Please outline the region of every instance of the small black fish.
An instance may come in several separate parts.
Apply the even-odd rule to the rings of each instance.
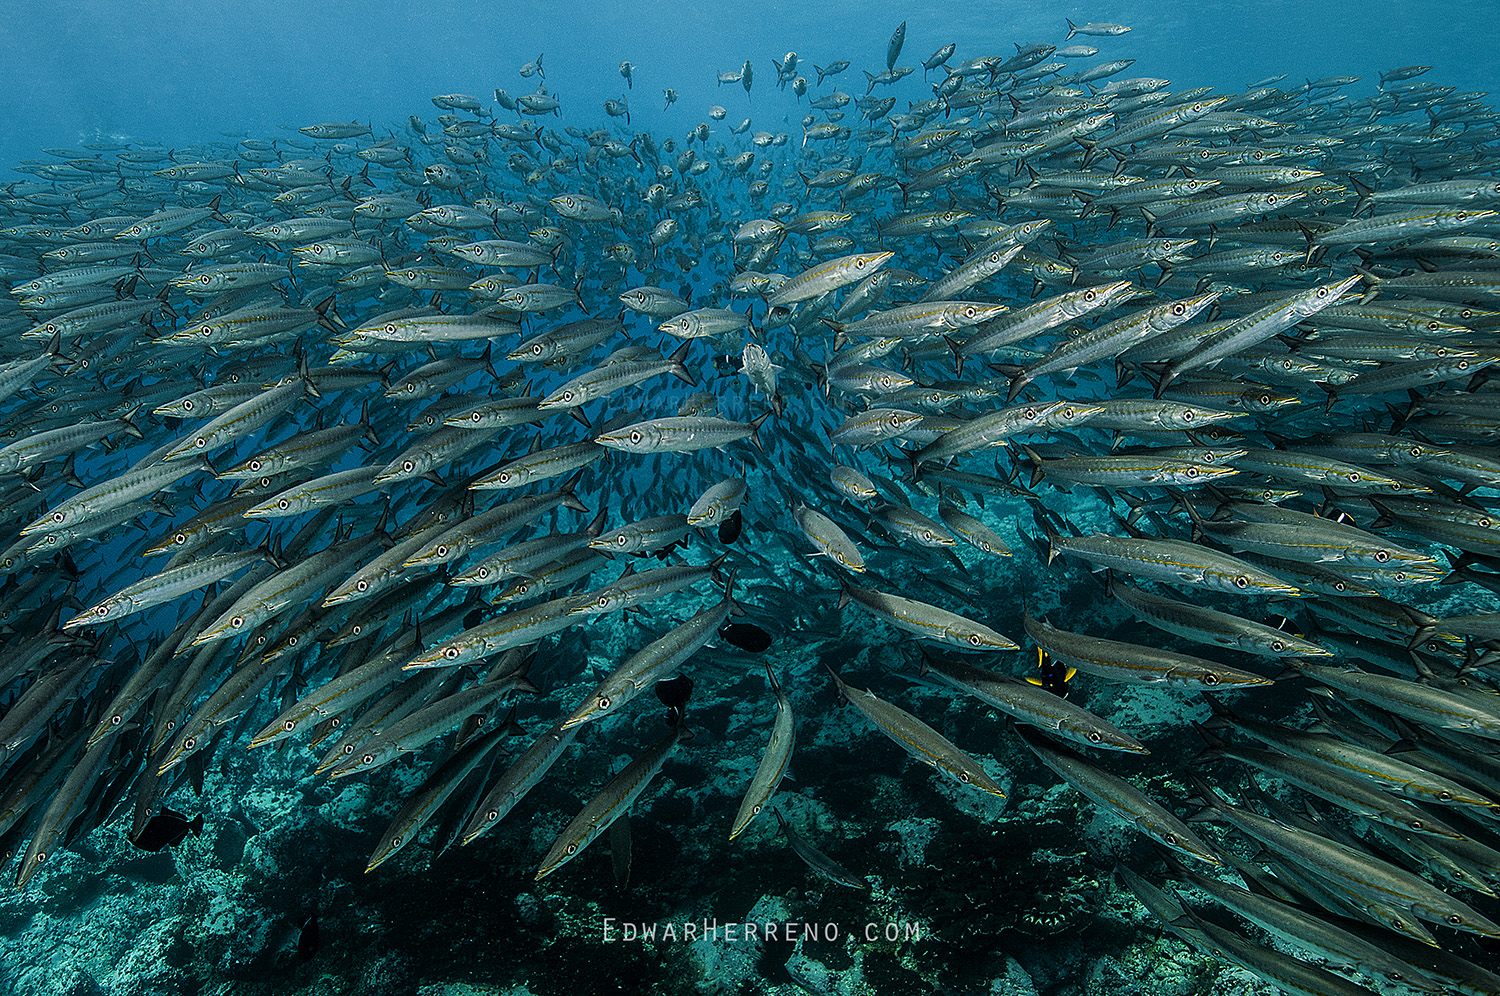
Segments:
[[[741,511],[737,509],[731,516],[719,525],[718,533],[719,541],[727,545],[733,544],[739,537],[742,531],[743,523]]]
[[[132,842],[137,848],[153,853],[175,846],[185,839],[190,831],[195,837],[202,832],[204,825],[204,818],[201,814],[190,822],[184,815],[163,807],[161,812],[152,818]]]
[[[750,653],[760,653],[769,648],[773,641],[772,636],[763,629],[755,625],[746,623],[727,622],[718,629],[719,636],[735,646]]]
[[[297,961],[304,963],[312,959],[316,954],[320,945],[318,922],[317,914],[308,917],[300,928],[297,941],[296,954]]]
[[[675,725],[681,721],[685,705],[693,690],[693,681],[684,675],[657,682],[654,689],[656,696],[668,709],[667,719],[668,725]]]

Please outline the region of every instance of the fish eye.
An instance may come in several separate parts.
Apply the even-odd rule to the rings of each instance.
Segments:
[[[443,652],[444,658],[448,660],[455,660],[459,655],[458,649],[454,647],[448,647]]]
[[[971,777],[967,771],[960,771],[958,776],[960,781],[966,784],[971,781]]]
[[[355,586],[357,590],[362,592],[367,590],[369,586],[369,582],[362,579],[357,581]]]
[[[1451,801],[1453,797],[1451,793],[1445,790],[1437,792],[1437,798],[1441,801]]]
[[[52,514],[51,519],[55,522],[60,523],[64,521],[65,517],[65,513],[58,511]]]
[[[1444,919],[1451,925],[1461,925],[1464,921],[1463,916],[1456,914],[1451,914]]]
[[[972,306],[968,306],[970,307],[965,308],[964,313],[965,317],[972,318],[976,315],[976,309]]]
[[[1381,550],[1376,552],[1374,556],[1375,560],[1380,563],[1386,563],[1389,559],[1389,554],[1385,551]]]
[[[373,754],[369,753],[365,753],[361,759],[362,763],[368,765],[373,763],[375,759]]]
[[[498,819],[499,815],[498,811],[491,809],[486,814],[486,821],[492,822]]]
[[[1259,399],[1259,403],[1264,406],[1269,406],[1273,400],[1269,394],[1262,394]]]
[[[283,729],[288,732],[292,732],[295,728],[296,724],[295,720],[288,720],[283,723]]]
[[[343,748],[343,753],[347,756],[353,754],[354,746],[351,744],[346,744]]]
[[[290,503],[287,499],[283,498],[278,500],[278,508],[284,510],[290,507]]]
[[[571,855],[575,853],[577,849],[576,845],[572,844],[569,844],[566,849],[566,854]]]
[[[637,430],[633,430],[630,434],[630,440],[635,443],[641,442],[642,437],[640,432]]]
[[[1233,580],[1234,585],[1238,588],[1243,589],[1248,588],[1250,584],[1250,581],[1248,577],[1244,575],[1238,575]]]
[[[1317,291],[1317,296],[1321,298],[1322,297],[1326,297],[1328,293],[1328,289],[1320,287]]]
[[[243,626],[245,621],[242,616],[235,616],[230,621],[230,625],[235,628],[239,628]]]
[[[1087,735],[1087,739],[1092,743],[1098,743],[1102,742],[1102,736],[1096,731],[1090,731]]]
[[[865,264],[864,260],[860,259],[855,261],[855,266],[860,269],[864,268]]]
[[[1274,651],[1279,652],[1285,649],[1285,645],[1283,641],[1277,640],[1273,640],[1270,644],[1270,648]]]
[[[1216,674],[1209,672],[1202,677],[1203,684],[1210,686],[1216,686],[1220,680]]]
[[[601,596],[597,601],[597,605],[602,608],[608,606],[609,600],[607,596]]]
[[[1175,834],[1170,832],[1163,835],[1163,842],[1174,846],[1177,842],[1177,838]]]
[[[969,643],[974,646],[978,646],[982,643],[980,636],[977,634],[972,634],[968,639]]]
[[[608,696],[601,696],[598,700],[598,708],[603,709],[608,709],[612,703]]]
[[[1352,472],[1348,475],[1348,479],[1352,482],[1357,482],[1361,479],[1361,475],[1357,472]]]
[[[408,473],[414,470],[414,462],[410,460],[405,460],[402,465],[403,470]]]
[[[193,750],[196,746],[196,738],[188,737],[182,743],[182,747],[187,750]]]
[[[1173,306],[1172,311],[1173,315],[1180,315],[1184,313],[1185,307],[1179,303]]]

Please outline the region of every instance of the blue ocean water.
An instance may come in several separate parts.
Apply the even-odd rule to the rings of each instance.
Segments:
[[[561,779],[546,780],[485,846],[434,851],[450,825],[372,874],[363,871],[376,837],[427,771],[401,764],[370,780],[314,781],[306,750],[240,746],[274,714],[270,693],[230,734],[196,790],[181,784],[168,804],[206,817],[206,835],[156,854],[134,853],[115,825],[78,838],[31,890],[0,903],[0,982],[15,993],[392,993],[445,996],[587,993],[1132,993],[1161,996],[1270,990],[1169,938],[1109,876],[1115,856],[1142,856],[1141,844],[1050,777],[992,719],[892,674],[912,670],[911,646],[851,608],[836,619],[807,593],[762,591],[756,618],[782,641],[773,652],[805,721],[781,808],[803,835],[877,887],[864,893],[810,875],[764,816],[744,847],[723,842],[725,819],[760,755],[772,708],[758,658],[726,648],[701,668],[696,741],[662,769],[674,791],[657,793],[632,828],[630,888],[621,888],[600,844],[543,888],[530,883],[538,861],[587,794],[664,733],[657,704],[620,723]],[[883,70],[890,31],[907,22],[903,66],[956,42],[953,63],[1035,42],[1062,44],[1068,18],[1130,25],[1122,37],[1077,37],[1140,74],[1235,94],[1261,78],[1364,77],[1346,90],[1355,101],[1372,96],[1380,69],[1431,64],[1431,81],[1484,92],[1500,77],[1491,4],[1295,3],[1052,5],[343,3],[62,3],[6,7],[7,81],[0,95],[0,168],[49,158],[40,150],[108,145],[229,149],[242,139],[294,139],[304,125],[349,120],[409,143],[408,115],[434,120],[436,94],[530,93],[542,79],[563,110],[536,122],[679,143],[720,104],[714,142],[749,148],[724,126],[788,133],[791,142],[766,150],[779,196],[797,197],[805,101],[776,86],[773,60],[795,50],[806,74],[841,57],[853,65],[830,83],[862,96],[865,71]],[[590,513],[561,513],[558,529],[581,529],[606,498],[613,523],[678,510],[652,498],[696,492],[750,463],[759,509],[747,518],[761,558],[812,575],[793,548],[772,539],[813,479],[793,431],[777,432],[781,455],[758,468],[750,451],[696,453],[694,462],[584,477]],[[1014,563],[965,559],[961,579],[975,612],[1018,635],[1021,607],[1144,641],[1145,628],[1122,623],[1083,570],[1044,575],[1024,501],[971,505],[1017,549]],[[836,709],[822,663],[884,677],[881,693],[911,705],[956,741],[997,759],[1010,800],[1001,804],[909,762],[849,709]],[[1175,762],[1195,747],[1185,721],[1207,711],[1156,691],[1094,686],[1084,702],[1122,727],[1149,732],[1165,763],[1117,766],[1173,799],[1190,794]],[[643,613],[562,636],[548,653],[576,684],[680,620]],[[137,534],[93,549],[80,591],[102,595],[127,580]],[[937,600],[923,577],[956,578],[935,553],[881,567],[901,592]],[[1112,526],[1104,506],[1087,495],[1048,494],[1076,531]],[[686,262],[695,298],[732,276],[723,248]],[[635,273],[590,259],[576,273],[593,292]],[[920,70],[887,89],[899,108],[932,97]],[[658,379],[642,396],[665,412],[693,389]],[[121,454],[80,459],[80,476],[123,471]],[[764,401],[732,387],[727,414],[750,419]],[[753,204],[713,193],[715,214],[748,221]],[[339,301],[346,318],[378,314],[373,295]],[[131,632],[159,634],[178,619],[161,609]],[[1446,601],[1450,614],[1493,607],[1485,595]],[[754,87],[715,82],[750,61]],[[353,528],[372,531],[379,511],[366,499]],[[1453,946],[1485,965],[1490,952],[1464,937]],[[622,96],[631,106],[629,126],[602,106]],[[900,468],[864,453],[861,468],[895,475]],[[520,77],[519,67],[539,57],[546,76]],[[529,733],[557,710],[520,716]],[[354,467],[362,455],[351,450],[330,467]],[[154,425],[151,446],[175,435]],[[617,67],[635,65],[628,89]]]
[[[619,62],[639,65],[630,95],[634,123],[663,135],[680,134],[703,120],[708,106],[717,102],[765,127],[798,120],[797,102],[771,96],[772,61],[790,50],[815,65],[843,58],[878,71],[895,24],[909,24],[903,62],[913,64],[949,42],[958,43],[958,56],[1007,52],[1014,43],[1060,42],[1067,19],[1127,23],[1133,32],[1101,42],[1102,58],[1138,58],[1137,68],[1181,86],[1213,86],[1231,93],[1256,80],[1285,73],[1292,81],[1344,74],[1367,77],[1355,94],[1369,93],[1381,67],[1425,63],[1448,85],[1482,91],[1492,87],[1500,57],[1486,41],[1495,8],[1482,0],[1443,3],[1439,9],[1389,0],[1303,3],[1286,0],[1202,4],[1181,0],[1144,4],[947,4],[642,2],[630,4],[443,2],[416,4],[331,0],[292,8],[275,0],[166,0],[146,6],[119,0],[60,0],[46,4],[6,3],[7,83],[0,100],[0,163],[34,157],[38,149],[107,136],[183,145],[227,134],[269,136],[309,121],[359,120],[390,128],[427,109],[430,95],[457,91],[486,96],[497,85],[519,94],[531,86],[515,69],[541,54],[549,85],[581,121],[602,121],[601,103],[622,91]],[[717,73],[737,69],[748,58],[765,87],[749,95],[715,85]],[[909,101],[928,96],[921,79],[909,78],[894,91]],[[666,86],[678,90],[680,101],[664,112],[658,97]]]

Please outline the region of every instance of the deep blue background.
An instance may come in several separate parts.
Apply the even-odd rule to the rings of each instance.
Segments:
[[[1227,92],[1265,76],[1364,75],[1357,93],[1369,92],[1379,69],[1416,62],[1435,65],[1431,79],[1466,89],[1491,89],[1500,56],[1495,0],[1436,3],[1207,0],[1086,4],[964,3],[888,4],[851,0],[795,3],[667,2],[488,2],[484,0],[327,0],[297,3],[276,0],[46,0],[36,3],[1,0],[0,164],[37,156],[40,149],[109,136],[184,145],[230,133],[270,136],[309,122],[352,119],[398,125],[411,113],[432,117],[431,95],[459,90],[490,100],[494,86],[528,93],[538,80],[520,78],[517,68],[543,52],[548,86],[563,99],[567,121],[590,124],[605,120],[601,103],[625,91],[617,66],[625,58],[639,65],[631,97],[632,128],[664,135],[685,132],[716,102],[729,108],[731,123],[750,115],[758,129],[797,131],[800,113],[789,93],[775,96],[773,60],[794,49],[809,64],[847,57],[855,64],[838,82],[856,96],[865,89],[859,69],[882,69],[888,36],[902,18],[910,22],[902,64],[915,65],[947,41],[958,42],[958,58],[1012,51],[1012,42],[1063,41],[1064,19],[1120,21],[1136,29],[1122,38],[1086,39],[1104,50],[1096,59],[1136,57],[1136,74],[1165,76],[1179,86],[1213,85]],[[753,94],[715,84],[717,72],[737,69],[748,57],[757,70]],[[917,72],[892,92],[907,101],[930,97]],[[682,100],[663,115],[661,90],[677,88]]]

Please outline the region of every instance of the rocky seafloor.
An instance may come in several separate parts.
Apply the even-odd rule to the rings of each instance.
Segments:
[[[206,819],[203,833],[156,855],[132,847],[119,817],[60,852],[25,892],[0,893],[0,985],[15,996],[305,994],[572,996],[577,993],[816,994],[978,993],[1011,996],[1175,996],[1274,991],[1250,976],[1198,954],[1167,934],[1111,876],[1117,861],[1150,871],[1157,861],[1146,841],[1052,776],[986,707],[901,678],[913,671],[915,644],[885,639],[875,622],[844,613],[846,640],[809,645],[785,634],[762,658],[720,661],[708,650],[688,666],[700,689],[689,710],[694,735],[632,809],[632,861],[627,886],[618,886],[605,841],[543,884],[531,881],[540,856],[588,793],[661,730],[658,708],[585,731],[580,743],[500,826],[471,845],[435,852],[448,827],[440,826],[369,875],[363,870],[378,835],[423,773],[402,762],[367,777],[331,782],[311,776],[312,759],[299,741],[251,752],[233,738],[208,767],[200,799],[184,784],[166,804]],[[800,734],[792,770],[774,804],[808,840],[871,884],[866,894],[814,875],[791,851],[768,813],[728,845],[727,822],[758,761],[769,721],[761,660],[801,681],[788,687]],[[997,801],[913,763],[851,710],[838,708],[818,661],[837,664],[855,685],[876,687],[981,757],[1009,794]],[[1079,701],[1152,745],[1153,759],[1190,757],[1199,745],[1188,723],[1208,710],[1182,693],[1077,679]],[[1122,616],[1080,571],[1070,569],[1048,589],[1075,593],[1068,617],[1107,632]],[[1191,791],[1177,776],[1147,775],[1166,767],[1119,756],[1109,765],[1164,799],[1183,800]],[[587,648],[564,642],[553,654],[594,652],[596,672],[614,644],[639,640],[624,619],[593,631]],[[745,923],[815,924],[817,937],[746,939]],[[556,719],[552,700],[520,716],[528,731]],[[1015,569],[1043,571],[1030,548],[1018,544]],[[625,924],[657,926],[657,940],[628,939]],[[589,679],[581,675],[560,701],[583,695]],[[272,704],[264,702],[244,723],[256,727]],[[917,936],[884,940],[888,924]]]

